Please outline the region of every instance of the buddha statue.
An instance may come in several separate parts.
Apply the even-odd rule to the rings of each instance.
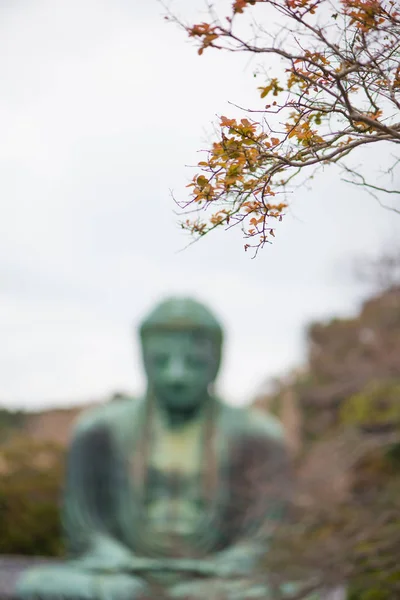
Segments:
[[[122,398],[88,411],[78,420],[69,448],[62,505],[62,516],[68,555],[61,566],[42,566],[30,570],[19,580],[17,593],[20,600],[135,600],[141,598],[212,598],[218,581],[230,592],[223,597],[245,599],[245,592],[232,593],[236,579],[249,579],[267,550],[287,499],[290,480],[288,462],[280,425],[274,418],[246,408],[229,406],[216,397],[213,388],[220,366],[223,337],[222,327],[209,309],[192,299],[171,298],[159,304],[142,323],[140,333],[147,388],[143,399]],[[253,591],[252,598],[267,598],[265,589],[258,597]]]

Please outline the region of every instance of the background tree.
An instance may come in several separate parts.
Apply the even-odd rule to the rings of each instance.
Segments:
[[[14,435],[0,445],[0,554],[16,554],[38,556],[57,556],[62,554],[63,548],[59,510],[59,503],[63,478],[64,448],[50,442],[41,442],[30,439],[22,432]]]
[[[289,395],[295,397],[302,443],[296,459],[299,486],[294,500],[292,517],[287,528],[282,529],[275,551],[267,557],[268,567],[281,574],[283,581],[290,573],[293,578],[312,582],[318,587],[320,581],[334,586],[345,582],[349,585],[349,600],[390,600],[400,597],[400,571],[397,558],[400,548],[400,505],[398,501],[400,490],[400,284],[398,277],[398,251],[383,255],[381,261],[368,262],[363,272],[368,273],[380,288],[382,281],[390,281],[390,286],[369,298],[355,317],[311,324],[308,329],[308,348],[306,365],[288,378],[276,382],[275,392],[258,401],[258,405],[271,409],[282,417],[283,406]],[[377,276],[381,264],[383,276]]]
[[[207,151],[192,182],[190,200],[178,204],[186,211],[195,211],[195,216],[182,221],[182,227],[200,237],[216,227],[241,224],[246,241],[245,248],[253,247],[256,251],[274,236],[273,219],[281,219],[287,205],[287,193],[301,176],[310,177],[317,167],[329,164],[339,164],[345,172],[347,180],[362,186],[373,194],[398,195],[399,189],[376,185],[344,161],[359,148],[386,142],[393,147],[393,165],[388,166],[388,174],[393,173],[399,157],[397,145],[400,141],[400,13],[396,0],[234,0],[229,14],[219,17],[211,5],[209,21],[196,24],[184,24],[171,14],[166,18],[179,23],[196,43],[200,55],[207,50],[249,53],[264,62],[257,88],[261,101],[255,101],[254,107],[243,109],[247,115],[241,119],[220,116],[216,140]],[[280,59],[281,67],[276,73],[271,73],[271,60],[274,56]]]

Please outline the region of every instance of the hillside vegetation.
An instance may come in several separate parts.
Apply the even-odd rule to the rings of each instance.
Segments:
[[[274,552],[273,562],[276,568],[282,568],[286,573],[293,569],[293,576],[315,577],[336,584],[350,580],[351,600],[387,600],[400,597],[400,570],[397,559],[400,551],[400,369],[400,287],[394,286],[364,303],[358,315],[350,319],[334,319],[326,323],[313,323],[308,330],[308,350],[306,366],[298,374],[277,382],[275,393],[258,400],[259,405],[267,407],[285,420],[283,408],[289,399],[296,405],[298,446],[296,459],[299,481],[291,525],[282,535],[281,552]]]

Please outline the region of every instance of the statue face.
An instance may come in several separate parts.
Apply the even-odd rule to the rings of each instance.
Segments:
[[[215,378],[217,369],[217,359],[212,341],[203,335],[189,331],[166,331],[149,333],[144,341],[144,361],[149,383],[157,398],[167,409],[187,411],[197,408],[206,398],[209,385]]]

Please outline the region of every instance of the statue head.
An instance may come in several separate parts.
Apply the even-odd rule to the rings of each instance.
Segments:
[[[162,302],[149,314],[140,327],[144,364],[150,389],[160,403],[169,411],[193,412],[207,399],[210,386],[216,378],[220,366],[223,332],[220,324],[208,308],[193,299],[185,298],[171,298]]]

